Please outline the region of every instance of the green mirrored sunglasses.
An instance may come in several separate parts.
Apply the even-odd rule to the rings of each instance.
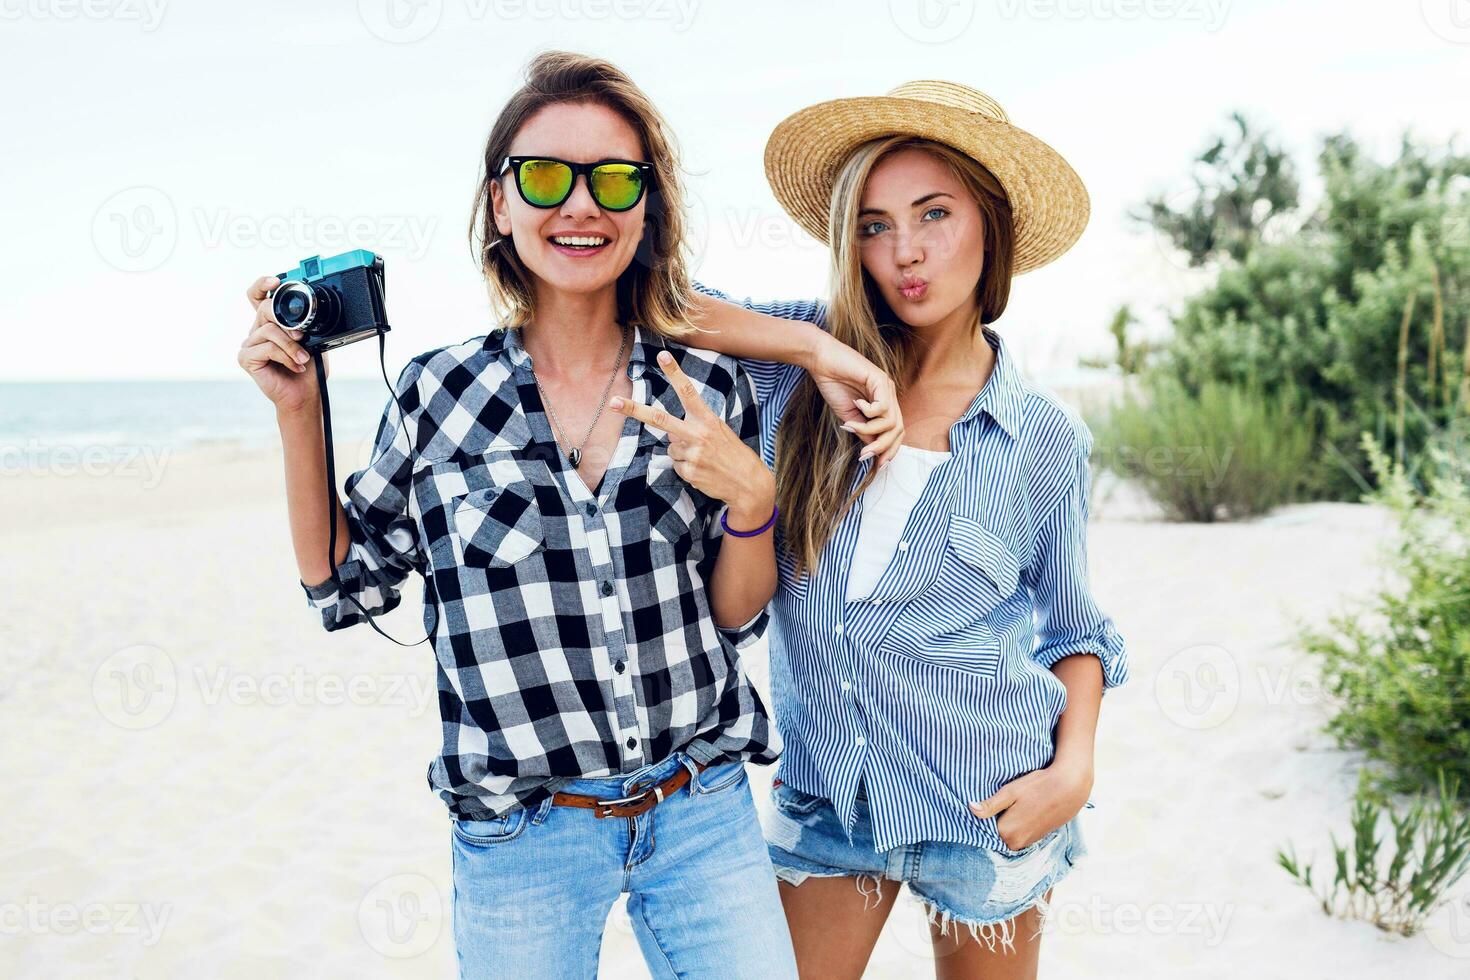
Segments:
[[[585,175],[592,198],[602,209],[615,212],[626,211],[638,204],[653,179],[653,164],[646,162],[612,159],[599,160],[593,163],[577,163],[550,157],[506,156],[496,177],[503,175],[508,168],[514,168],[518,193],[527,204],[540,208],[556,207],[568,199],[572,192],[577,175]]]

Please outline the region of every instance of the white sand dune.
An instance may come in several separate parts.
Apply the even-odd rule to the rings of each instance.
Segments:
[[[453,977],[447,812],[423,780],[439,739],[432,659],[426,646],[403,650],[363,626],[328,635],[304,602],[290,553],[278,454],[214,451],[168,456],[157,479],[142,467],[99,475],[4,475],[6,565],[0,590],[0,787],[0,977]],[[1273,863],[1276,848],[1290,839],[1326,869],[1328,829],[1343,833],[1358,760],[1317,733],[1324,713],[1309,664],[1289,643],[1291,615],[1317,620],[1379,580],[1378,545],[1391,525],[1382,511],[1355,505],[1303,505],[1246,525],[1186,526],[1161,523],[1124,494],[1097,494],[1091,541],[1095,591],[1129,642],[1133,680],[1105,697],[1094,810],[1083,815],[1091,855],[1061,887],[1041,957],[1044,978],[1470,977],[1470,927],[1442,915],[1429,935],[1395,939],[1364,923],[1332,920]],[[931,976],[926,929],[918,909],[904,900],[885,929],[869,977]],[[602,959],[604,977],[647,976],[621,907],[611,917]],[[418,587],[380,624],[402,640],[421,637]],[[748,652],[749,671],[765,684],[765,644]],[[765,806],[770,770],[752,768],[753,786]]]

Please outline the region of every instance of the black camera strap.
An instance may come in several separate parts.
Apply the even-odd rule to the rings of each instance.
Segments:
[[[423,640],[407,643],[400,641],[383,631],[375,622],[371,613],[352,595],[344,587],[339,577],[335,558],[337,537],[337,508],[340,502],[337,496],[332,429],[328,389],[322,351],[314,348],[311,353],[317,376],[322,407],[327,477],[327,491],[329,526],[329,540],[328,563],[331,570],[331,578],[340,596],[347,599],[362,612],[370,626],[382,636],[401,646],[412,647],[431,639],[437,627],[437,607],[433,599],[431,572],[426,569],[423,574],[426,592],[425,601],[432,609],[436,621]],[[386,333],[380,330],[378,334],[380,353],[380,370],[390,394],[398,406],[399,423],[405,436],[410,454],[414,451],[414,441],[409,435],[405,422],[405,414],[397,392],[387,376],[385,363]]]

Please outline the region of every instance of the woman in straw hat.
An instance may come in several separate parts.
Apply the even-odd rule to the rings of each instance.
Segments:
[[[777,473],[779,590],[773,602],[772,688],[784,746],[766,832],[803,976],[860,976],[903,881],[928,912],[940,977],[1035,976],[1041,926],[1055,884],[1086,853],[1076,815],[1091,804],[1094,735],[1103,691],[1128,679],[1124,641],[1090,594],[1086,542],[1091,432],[1074,410],[1022,376],[994,323],[1006,308],[1012,277],[1057,259],[1077,240],[1089,216],[1089,198],[1077,174],[1053,148],[1013,124],[993,98],[957,83],[908,82],[883,97],[840,99],[802,109],[779,124],[766,147],[766,171],[777,198],[802,228],[831,246],[831,303],[733,304],[701,286],[704,323],[718,330],[690,341],[742,357],[762,402],[762,455]],[[899,412],[853,388],[844,425],[826,411],[836,361],[864,358],[895,380]]]

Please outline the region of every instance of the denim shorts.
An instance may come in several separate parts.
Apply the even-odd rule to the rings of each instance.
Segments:
[[[967,927],[973,937],[995,950],[997,939],[1003,948],[1014,948],[1015,916],[1034,906],[1044,921],[1050,909],[1044,895],[1087,853],[1077,816],[1013,855],[958,842],[930,841],[905,844],[882,853],[875,851],[868,800],[861,784],[856,799],[856,818],[850,843],[830,801],[779,782],[772,787],[772,806],[765,827],[768,850],[778,879],[796,886],[811,876],[852,876],[860,893],[881,895],[882,881],[904,882],[943,935],[951,921]]]

